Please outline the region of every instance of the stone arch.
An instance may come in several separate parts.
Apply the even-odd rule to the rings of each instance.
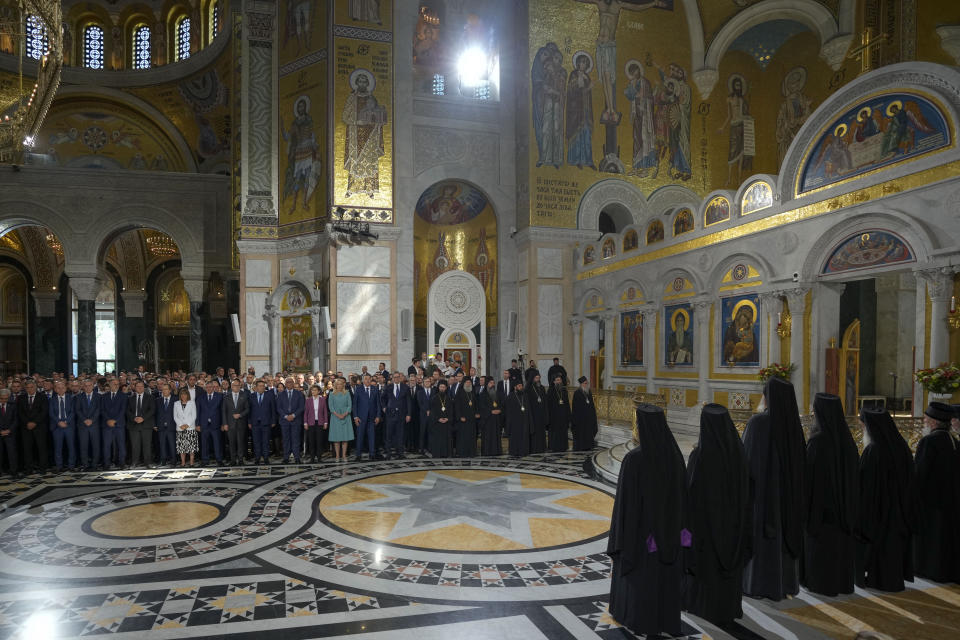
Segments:
[[[711,271],[707,287],[710,292],[717,292],[720,286],[723,276],[732,268],[739,263],[747,264],[756,267],[760,274],[760,279],[764,285],[768,284],[775,275],[774,269],[766,259],[758,254],[736,253],[726,257],[718,263]]]
[[[27,226],[47,227],[62,243],[65,263],[69,262],[73,257],[84,254],[83,247],[73,245],[72,239],[74,235],[73,229],[68,219],[57,211],[40,202],[31,202],[19,200],[11,200],[7,201],[0,199],[0,211],[4,211],[4,219],[0,226],[0,237],[11,230]]]
[[[202,257],[202,242],[196,235],[196,231],[169,211],[146,203],[124,205],[112,211],[101,219],[123,221],[116,227],[99,226],[92,229],[92,234],[85,244],[89,247],[96,247],[95,262],[100,264],[110,243],[120,234],[131,229],[142,228],[156,229],[166,234],[177,244],[181,258],[181,273],[185,280],[189,278],[200,278],[205,276]]]
[[[619,304],[621,302],[619,298],[627,289],[631,287],[635,288],[644,302],[649,302],[649,294],[652,289],[645,283],[634,277],[630,277],[618,283],[615,293],[617,297],[616,303]]]
[[[678,277],[683,277],[693,283],[695,295],[704,291],[705,285],[701,277],[682,267],[671,267],[661,273],[656,282],[663,284],[668,282]],[[663,294],[661,290],[658,294]]]
[[[608,205],[615,204],[625,207],[632,215],[634,222],[638,222],[645,219],[651,215],[651,210],[641,190],[624,180],[616,178],[609,178],[600,181],[591,186],[584,194],[580,201],[577,213],[577,228],[583,230],[598,230],[599,215]]]
[[[626,206],[621,203],[613,202],[605,206],[598,215],[598,229],[599,227],[599,215],[606,214],[614,224],[614,233],[622,233],[625,228],[633,223],[634,219],[632,214]]]
[[[600,296],[602,299],[605,294],[606,293],[599,288],[595,287],[591,287],[581,294],[575,307],[580,315],[585,316],[591,316],[599,315],[600,311],[587,311],[587,305],[593,295]],[[609,302],[604,298],[604,303],[605,305]]]
[[[923,227],[916,223],[905,213],[893,210],[885,211],[873,210],[850,217],[836,224],[822,234],[811,247],[807,254],[800,272],[802,281],[810,282],[819,279],[850,279],[849,274],[838,274],[834,276],[821,276],[822,267],[832,252],[839,244],[858,232],[873,229],[885,230],[897,235],[908,243],[914,254],[917,264],[927,262],[937,245],[933,237]]]

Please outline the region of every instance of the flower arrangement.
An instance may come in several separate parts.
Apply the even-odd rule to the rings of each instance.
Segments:
[[[913,374],[916,380],[927,392],[942,394],[951,394],[960,388],[960,367],[952,363],[942,363],[937,366],[918,370]]]
[[[771,378],[777,377],[788,381],[796,367],[794,363],[787,363],[783,364],[777,363],[771,363],[770,365],[760,370],[758,374],[759,380],[764,383]]]

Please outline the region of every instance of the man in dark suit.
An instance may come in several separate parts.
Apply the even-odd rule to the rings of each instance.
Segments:
[[[418,360],[415,356],[412,360],[411,365],[408,366],[407,373],[408,376],[415,376],[417,373]]]
[[[435,393],[432,387],[433,381],[431,377],[426,377],[416,391],[417,399],[416,405],[419,411],[419,428],[418,441],[419,453],[425,453],[428,447],[427,439],[428,435],[430,403]]]
[[[475,393],[479,392],[479,390],[483,389],[483,382],[477,372],[477,369],[474,367],[470,367],[468,379],[469,378],[473,387]]]
[[[386,435],[385,444],[386,456],[389,460],[392,454],[401,460],[405,457],[404,453],[403,438],[405,424],[410,422],[411,417],[409,392],[402,383],[400,373],[394,373],[392,384],[387,385],[383,392],[381,399],[386,425]]]
[[[295,388],[295,383],[293,377],[287,377],[285,383],[285,390],[278,395],[276,410],[278,414],[278,422],[280,426],[283,445],[283,459],[284,463],[288,462],[292,454],[295,464],[301,464],[301,448],[305,402],[302,392]]]
[[[511,387],[515,386],[517,382],[523,382],[523,371],[519,368],[517,359],[511,359],[511,366],[509,370],[510,374],[511,383]],[[512,387],[511,392],[514,392]]]
[[[38,472],[42,473],[46,472],[48,457],[48,422],[49,402],[46,396],[39,391],[34,380],[28,379],[25,384],[25,392],[17,400],[17,407],[19,431],[23,443],[24,461],[24,468],[27,473]]]
[[[197,408],[197,423],[200,430],[202,464],[207,465],[212,452],[215,462],[218,466],[223,463],[222,446],[222,413],[221,409],[222,397],[214,380],[206,381],[205,391],[198,391],[196,400]]]
[[[246,435],[248,418],[250,410],[249,395],[241,390],[241,384],[239,379],[234,379],[231,384],[231,391],[225,395],[222,401],[222,428],[226,431],[229,448],[229,460],[232,465],[243,466],[247,439]]]
[[[18,420],[16,404],[8,388],[0,388],[0,466],[5,458],[7,462],[7,473],[12,478],[19,477],[17,449],[17,432]]]
[[[68,452],[67,464],[69,469],[76,468],[76,417],[74,411],[72,399],[67,393],[66,384],[63,380],[57,380],[54,389],[54,395],[50,398],[48,414],[49,428],[52,435],[54,464],[57,472],[63,471],[63,448],[65,444]]]
[[[120,392],[120,384],[118,378],[112,378],[109,383],[110,389],[101,396],[100,401],[101,439],[101,455],[103,463],[106,468],[123,467],[125,458],[126,415],[127,405],[129,398],[127,394]]]
[[[156,400],[156,408],[155,430],[157,434],[160,458],[161,464],[173,466],[176,459],[176,426],[173,413],[177,400],[172,397],[170,384],[164,383],[161,387],[159,396]]]
[[[412,376],[406,381],[405,386],[409,395],[409,412],[412,418],[405,429],[404,445],[407,452],[416,452],[418,449],[419,437],[419,417],[420,413],[417,403],[417,396],[418,386],[416,380],[416,376]]]
[[[260,378],[255,385],[255,390],[249,397],[250,404],[249,423],[252,433],[255,464],[268,464],[270,431],[276,419],[274,394],[266,390],[266,383]]]
[[[364,447],[368,448],[370,461],[375,458],[375,439],[376,427],[380,422],[381,410],[379,392],[371,383],[370,375],[363,375],[363,386],[356,389],[353,398],[353,414],[356,431],[356,460],[361,461]]]
[[[154,468],[152,452],[152,445],[153,429],[155,425],[155,402],[153,396],[146,390],[143,380],[136,380],[134,386],[134,393],[130,397],[127,403],[126,414],[126,422],[130,443],[131,466],[141,466],[145,465],[149,468]]]
[[[79,449],[79,463],[89,471],[100,466],[100,446],[101,442],[100,413],[100,402],[99,395],[94,392],[94,381],[88,378],[83,384],[83,391],[73,398]]]
[[[513,391],[513,384],[511,372],[508,368],[502,371],[502,380],[497,383],[496,391],[498,398],[498,404],[502,407],[506,399]]]

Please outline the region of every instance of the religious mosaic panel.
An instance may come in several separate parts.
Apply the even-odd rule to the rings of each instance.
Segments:
[[[427,298],[430,287],[437,277],[450,270],[464,270],[478,279],[486,294],[487,326],[497,326],[497,223],[495,211],[484,193],[469,183],[451,180],[436,183],[422,193],[415,208],[414,229],[414,263],[415,323],[417,327],[425,327],[427,320]]]
[[[285,234],[309,230],[309,226],[304,229],[303,221],[326,217],[328,171],[327,165],[327,70],[328,58],[326,45],[327,5],[305,2],[286,2],[279,5],[279,90],[278,123],[280,196],[278,204],[279,222]]]
[[[281,318],[281,345],[282,365],[286,371],[311,371],[312,361],[310,355],[310,346],[312,339],[312,322],[310,316],[306,315],[299,316],[287,316]]]
[[[759,316],[759,295],[734,296],[721,299],[721,366],[738,367],[756,367],[760,365]]]
[[[741,215],[748,215],[755,212],[769,208],[773,205],[773,192],[771,186],[765,182],[759,181],[749,186],[744,193],[741,203]]]
[[[694,230],[695,226],[693,215],[689,208],[683,208],[675,214],[673,221],[673,235],[677,236]]]
[[[831,253],[822,270],[822,274],[833,274],[862,269],[886,266],[915,261],[915,256],[910,247],[902,238],[890,232],[879,230],[872,230],[856,234],[845,240]]]
[[[654,244],[663,241],[664,237],[664,226],[661,220],[653,220],[648,226],[646,232],[646,245]]]
[[[637,231],[633,229],[629,229],[624,233],[623,240],[623,252],[626,252],[634,250],[638,248],[639,238]]]
[[[620,330],[619,334],[620,354],[620,364],[624,366],[643,366],[643,315],[639,310],[620,313]]]
[[[664,364],[669,367],[692,367],[694,363],[694,345],[693,322],[694,308],[688,304],[664,306],[664,330],[662,347],[664,355]]]
[[[708,202],[704,215],[704,225],[708,226],[726,221],[730,218],[730,204],[728,199],[722,196],[716,196]]]
[[[333,55],[335,59],[333,78],[334,103],[332,117],[334,124],[333,167],[333,203],[335,216],[372,222],[393,222],[393,121],[392,70],[393,60],[391,24],[392,3],[386,0],[339,0],[334,4],[335,18]]]
[[[877,169],[889,166],[934,151],[949,147],[953,144],[950,125],[941,107],[929,98],[915,93],[899,92],[874,97],[850,108],[827,127],[807,152],[797,186],[798,194],[836,184]]]

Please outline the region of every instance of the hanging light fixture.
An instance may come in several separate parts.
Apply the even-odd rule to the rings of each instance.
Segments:
[[[51,250],[59,257],[63,257],[63,249],[62,244],[57,237],[53,233],[46,229],[47,232],[45,236],[46,241]]]
[[[44,119],[59,86],[63,59],[63,34],[61,4],[59,0],[18,0],[18,21],[16,25],[7,25],[18,45],[18,64],[19,88],[11,101],[4,101],[0,106],[0,163],[21,163],[24,150],[33,147]],[[32,82],[29,77],[24,78],[24,60],[28,53],[37,58],[36,78]],[[45,51],[33,51],[33,46],[37,41],[46,45]]]
[[[167,235],[161,232],[155,231],[144,231],[145,237],[145,241],[148,251],[155,257],[171,257],[179,254],[179,250],[175,242]]]

